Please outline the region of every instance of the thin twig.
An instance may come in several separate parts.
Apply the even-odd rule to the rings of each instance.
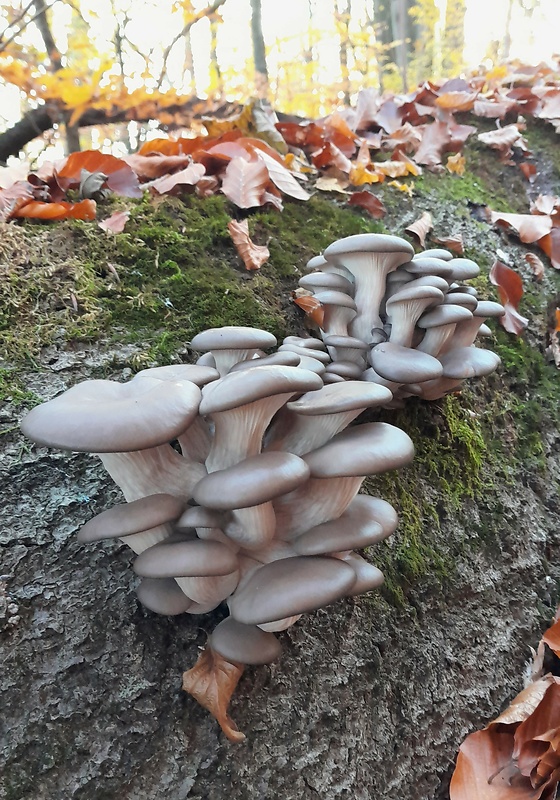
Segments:
[[[54,0],[50,5],[43,8],[29,19],[28,21],[5,42],[0,43],[0,52],[6,49],[17,37],[21,33],[33,22],[39,17],[47,11],[51,9],[58,2],[61,0]],[[33,5],[36,1],[34,0]]]

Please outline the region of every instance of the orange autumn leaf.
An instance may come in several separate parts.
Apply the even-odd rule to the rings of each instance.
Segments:
[[[293,296],[293,302],[301,308],[316,326],[322,327],[324,320],[324,310],[322,304],[317,299],[310,295],[302,296]]]
[[[354,205],[364,209],[375,219],[380,219],[385,216],[387,210],[381,200],[371,192],[363,190],[365,191],[355,192],[350,196],[348,201],[349,205]]]
[[[95,219],[96,213],[96,204],[94,200],[87,199],[77,203],[62,202],[54,203],[49,203],[32,201],[13,212],[12,216],[16,218],[29,218],[53,221],[58,221],[66,219],[76,219],[89,221]]]
[[[220,655],[207,646],[201,653],[195,666],[183,674],[183,690],[189,693],[194,699],[214,716],[227,738],[234,743],[238,743],[244,740],[245,736],[237,727],[226,711],[234,691],[244,670],[243,665],[227,661]]]
[[[248,220],[239,221],[233,220],[228,221],[228,229],[236,249],[243,261],[247,270],[258,270],[270,258],[270,252],[266,246],[255,245],[250,238],[248,224]]]
[[[254,151],[257,156],[264,164],[273,183],[282,193],[299,200],[306,201],[311,197],[297,181],[281,161],[278,162],[277,155],[273,158],[266,149],[259,147]]]
[[[505,310],[504,315],[500,318],[500,322],[506,331],[518,335],[528,326],[528,319],[520,315],[517,309],[523,293],[523,284],[520,275],[497,259],[490,270],[489,277],[491,283],[497,287],[500,300]]]
[[[544,632],[542,639],[553,651],[556,655],[560,657],[560,621],[557,621],[549,628]],[[556,308],[556,333],[560,332],[560,310]]]
[[[556,269],[560,269],[560,228],[556,227],[552,227],[551,231],[536,242],[550,259],[552,266]]]
[[[404,177],[409,174],[409,168],[407,163],[402,160],[394,160],[396,161],[375,162],[374,167],[376,172],[391,178]]]
[[[405,231],[416,238],[421,247],[425,247],[425,241],[427,234],[433,229],[433,221],[430,213],[426,211],[413,223],[405,228]]]
[[[142,190],[139,185],[137,176],[129,165],[121,159],[111,155],[92,150],[73,153],[68,157],[61,168],[56,171],[56,180],[63,190],[79,186],[82,179],[82,171],[84,170],[89,173],[101,173],[107,176],[106,184],[114,192],[120,195],[137,198],[142,197]]]
[[[353,165],[349,173],[349,179],[351,184],[355,186],[360,186],[374,183],[383,182],[385,176],[376,172],[370,172],[367,168],[362,165]]]
[[[532,243],[537,241],[549,233],[552,228],[552,221],[549,215],[535,214],[515,214],[496,212],[487,207],[486,211],[490,222],[506,228],[511,228],[516,231],[523,243]]]
[[[438,96],[435,101],[436,106],[442,109],[453,112],[463,112],[472,110],[478,94],[477,92],[457,91],[449,91]]]
[[[140,179],[149,180],[155,179],[173,172],[173,171],[187,167],[191,160],[189,155],[178,155],[166,156],[157,152],[149,156],[134,154],[124,156],[122,160],[129,165]]]
[[[152,182],[151,188],[161,194],[168,193],[181,186],[195,186],[198,182],[205,174],[205,168],[202,164],[192,163],[185,168],[175,173],[161,176]]]
[[[458,234],[440,238],[432,237],[433,242],[440,245],[449,250],[459,255],[463,255],[464,251],[464,245],[462,236],[459,232]]]
[[[531,183],[536,179],[536,165],[531,162],[524,161],[519,164],[519,167],[525,178]]]

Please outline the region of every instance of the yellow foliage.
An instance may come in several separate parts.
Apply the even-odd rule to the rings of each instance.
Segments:
[[[411,198],[413,194],[414,183],[406,184],[402,183],[396,180],[388,182],[388,186],[394,187],[400,191],[407,193]]]
[[[367,184],[371,184],[384,181],[384,175],[376,172],[370,172],[365,166],[358,164],[354,164],[350,170],[349,177],[351,184],[355,186],[361,186]]]
[[[460,176],[464,175],[465,169],[465,157],[461,153],[457,153],[457,154],[449,156],[447,160],[446,167],[450,173],[454,173]]]

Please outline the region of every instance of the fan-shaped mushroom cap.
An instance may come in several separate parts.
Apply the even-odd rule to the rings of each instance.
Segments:
[[[211,473],[200,480],[194,490],[193,495],[196,502],[211,509],[228,510],[245,508],[262,504],[294,489],[306,481],[309,476],[309,468],[302,459],[290,453],[270,452],[248,458],[231,467]]]
[[[440,276],[436,275],[425,275],[418,277],[416,277],[410,282],[401,288],[411,290],[418,287],[425,286],[431,286],[439,289],[445,295],[448,290],[448,282]]]
[[[356,576],[356,580],[354,584],[347,593],[347,596],[355,596],[360,595],[378,588],[384,583],[384,577],[381,571],[356,553],[350,553],[342,557],[343,561],[354,569]]]
[[[489,350],[485,350],[474,347],[462,347],[455,348],[439,357],[443,367],[443,377],[459,380],[467,379],[473,377],[480,377],[485,376],[491,373],[498,367],[501,362],[499,356]]]
[[[462,283],[463,281],[471,279],[478,276],[480,272],[479,266],[472,260],[464,258],[454,258],[447,263],[453,268],[451,279],[452,281]]]
[[[333,602],[345,595],[356,581],[356,574],[350,566],[335,558],[311,557],[296,557],[272,562],[255,571],[246,582],[229,600],[231,614],[235,619],[249,625],[259,625],[314,610]]]
[[[378,522],[371,520],[362,521],[361,525],[356,525],[356,519],[347,511],[339,518],[314,527],[295,539],[292,544],[297,554],[302,556],[321,555],[352,549],[360,549],[373,544],[385,538],[382,526]]]
[[[366,253],[394,254],[396,253],[408,256],[399,263],[407,262],[414,254],[414,249],[408,242],[400,237],[382,234],[366,234],[352,235],[338,240],[328,246],[323,253],[325,260],[332,262],[345,264],[345,257],[357,253],[361,254]]]
[[[21,427],[24,434],[40,445],[75,451],[101,453],[128,452],[152,448],[170,441],[186,430],[197,415],[200,401],[200,389],[193,383],[185,381],[171,382],[141,377],[137,377],[127,383],[118,383],[108,380],[89,380],[76,385],[57,397],[31,410],[23,420]]]
[[[323,381],[325,381],[327,376],[332,375],[340,376],[346,380],[355,380],[359,379],[363,370],[362,366],[350,361],[339,360],[328,365],[327,365],[325,373],[323,376]]]
[[[422,254],[418,257],[415,257],[410,263],[406,265],[406,270],[412,274],[417,276],[424,275],[436,275],[450,280],[453,274],[453,269],[448,262],[438,258],[427,257]]]
[[[443,301],[443,292],[438,288],[431,286],[418,286],[410,288],[413,284],[408,284],[387,300],[386,305],[387,318],[391,325],[390,341],[395,344],[410,347],[412,343],[416,322],[428,307],[439,304]]]
[[[219,380],[207,385],[203,391],[200,406],[200,414],[207,415],[229,410],[278,394],[295,394],[320,388],[322,382],[315,373],[296,367],[278,366],[257,366],[249,370],[230,373]]]
[[[478,331],[478,335],[481,337],[493,337],[493,332],[489,326],[483,323],[480,327]]]
[[[396,469],[410,463],[414,455],[414,446],[409,436],[402,430],[387,423],[378,422],[363,424],[347,430],[334,437],[331,441],[314,451],[305,455],[304,460],[308,464],[312,478],[318,478],[364,476]]]
[[[253,665],[270,663],[278,659],[281,654],[281,645],[277,638],[271,633],[266,632],[253,625],[245,625],[231,617],[227,617],[214,630],[209,639],[209,646],[228,661]]]
[[[277,341],[273,334],[263,330],[240,326],[223,326],[225,327],[208,329],[196,335],[191,342],[191,347],[196,350],[211,351],[220,375],[224,376],[234,364],[245,360],[257,351],[267,349],[276,345]]]
[[[316,350],[325,351],[324,343],[319,339],[311,337],[300,337],[291,335],[284,338],[283,345],[294,345],[305,348],[309,348]]]
[[[320,362],[325,365],[329,363],[331,359],[328,353],[324,350],[319,348],[308,346],[303,346],[299,345],[294,342],[288,342],[283,344],[278,348],[278,352],[293,353],[297,354],[302,358],[312,358]]]
[[[480,300],[473,312],[473,316],[488,318],[497,317],[501,317],[505,312],[504,306],[499,303],[491,301],[484,301]]]
[[[207,352],[198,357],[196,362],[196,366],[203,366],[207,367],[216,368],[216,362],[214,357],[211,352]]]
[[[462,306],[472,312],[476,309],[478,302],[477,298],[473,295],[462,292],[450,292],[444,297],[443,304],[444,305]]]
[[[461,305],[447,304],[443,304],[423,314],[416,323],[419,328],[428,329],[444,325],[456,324],[467,319],[472,319],[472,313],[466,308]]]
[[[223,513],[200,506],[191,506],[184,511],[175,524],[177,528],[181,529],[188,528],[223,528],[226,522],[226,518]]]
[[[329,373],[325,372],[322,376],[325,385],[329,385],[338,383],[342,383],[347,380],[343,377],[333,372]]]
[[[321,269],[327,264],[327,260],[325,259],[323,255],[318,255],[311,258],[306,264],[305,269],[309,271]]]
[[[345,293],[351,296],[354,294],[354,284],[344,276],[333,272],[313,272],[299,279],[299,285],[303,288],[310,291],[317,292],[332,290]]]
[[[397,513],[392,505],[383,499],[364,494],[358,494],[351,502],[344,514],[346,516],[350,515],[358,521],[367,519],[374,520],[382,526],[384,539],[394,532],[398,524],[398,517]]]
[[[82,543],[88,543],[107,539],[120,538],[139,533],[176,520],[182,513],[185,503],[182,499],[168,494],[161,493],[152,495],[127,503],[117,505],[99,514],[84,525],[78,533],[78,541]]]
[[[438,360],[429,354],[395,344],[391,342],[386,342],[373,347],[369,356],[372,367],[376,372],[387,380],[393,381],[398,384],[407,384],[420,383],[424,381],[434,379],[442,375],[443,368]]]
[[[349,381],[342,384],[326,386],[316,391],[306,393],[298,399],[287,404],[289,410],[305,416],[329,415],[359,409],[381,405],[391,399],[391,392],[385,387],[374,384],[369,384],[359,381]]]
[[[193,606],[193,601],[185,595],[173,578],[143,578],[136,590],[137,597],[140,603],[153,612],[164,615],[177,615],[185,612]]]
[[[168,578],[227,575],[237,570],[238,566],[237,558],[230,548],[220,542],[195,540],[172,542],[163,541],[149,548],[139,555],[134,563],[134,571],[142,577],[159,578]]]
[[[414,256],[413,260],[417,260],[421,258],[436,258],[440,260],[446,261],[450,261],[454,258],[453,254],[447,250],[438,248],[433,248],[424,251]]]
[[[255,367],[268,366],[288,366],[297,367],[300,363],[301,359],[295,352],[277,352],[267,356],[249,359],[237,363],[230,369],[228,374],[245,370]]]
[[[219,378],[219,372],[214,368],[210,366],[186,364],[176,364],[150,368],[139,371],[132,380],[142,377],[154,378],[158,380],[175,382],[178,381],[189,381],[200,387]]]
[[[449,293],[456,292],[461,293],[468,294],[476,298],[478,294],[477,290],[473,287],[468,285],[452,283],[452,289],[450,285]]]

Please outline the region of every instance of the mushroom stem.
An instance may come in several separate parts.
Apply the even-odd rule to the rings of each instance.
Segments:
[[[257,550],[269,544],[274,537],[276,526],[276,515],[271,501],[254,506],[237,509],[232,513],[232,520],[226,527],[226,535],[243,548],[249,550]]]
[[[195,462],[204,463],[209,453],[211,447],[212,437],[210,429],[206,421],[198,415],[193,422],[185,432],[178,437],[179,442],[183,456]]]
[[[353,477],[311,478],[300,487],[274,501],[273,505],[276,512],[276,528],[278,537],[285,540],[291,540],[313,527],[327,521],[340,517],[358,492],[365,476]]]
[[[169,494],[186,499],[190,499],[195,486],[206,473],[205,467],[201,464],[187,460],[180,455],[168,444],[149,449],[122,453],[108,453],[98,454],[106,470],[121,489],[128,502],[160,492]]]
[[[202,605],[206,605],[210,603],[217,605],[233,593],[239,582],[239,570],[229,574],[221,576],[184,577],[175,579],[182,591],[190,598],[197,603]]]
[[[302,415],[283,409],[281,413],[281,418],[271,431],[272,441],[266,446],[266,450],[281,450],[298,455],[303,455],[323,445],[338,433],[345,429],[355,418],[361,414],[364,408],[357,408],[345,412],[316,415]]]

